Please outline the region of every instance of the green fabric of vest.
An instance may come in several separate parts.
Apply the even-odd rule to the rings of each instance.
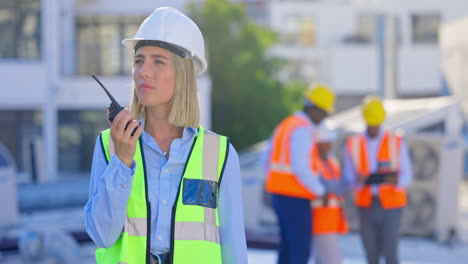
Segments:
[[[137,165],[133,178],[131,193],[127,205],[127,220],[122,233],[118,240],[109,248],[98,248],[96,251],[96,261],[98,264],[137,263],[146,263],[149,259],[149,240],[147,236],[149,214],[146,184],[146,173],[145,169],[143,151],[141,147],[141,138],[137,143],[134,159]],[[110,129],[101,132],[101,143],[107,162],[109,162],[112,154],[109,150],[110,134]]]
[[[173,209],[171,243],[171,253],[170,264],[189,264],[193,263],[216,264],[222,264],[221,246],[219,236],[219,229],[218,208],[211,208],[195,204],[184,204],[184,186],[191,180],[197,180],[201,182],[209,182],[208,186],[217,186],[213,193],[217,202],[219,186],[227,158],[229,140],[225,137],[210,133],[205,133],[204,127],[200,127],[199,132],[192,145],[179,186],[179,189]],[[136,169],[133,180],[131,193],[127,206],[127,221],[121,236],[110,248],[97,248],[96,253],[96,264],[136,264],[149,263],[150,253],[150,222],[150,207],[147,195],[146,172],[141,137],[137,142],[134,159],[136,163]],[[110,139],[110,129],[101,132],[101,144],[108,163],[112,155],[109,145]],[[200,184],[199,189],[207,185]],[[202,197],[192,197],[198,199],[203,200]]]

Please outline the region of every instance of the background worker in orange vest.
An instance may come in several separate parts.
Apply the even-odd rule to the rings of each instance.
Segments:
[[[283,120],[276,128],[271,141],[271,145],[267,148],[268,164],[266,186],[266,191],[272,194],[272,204],[277,217],[280,230],[280,239],[278,264],[306,264],[310,256],[311,240],[311,219],[310,200],[325,194],[328,187],[322,184],[318,176],[311,170],[311,154],[314,143],[314,135],[316,127],[327,115],[333,111],[335,96],[329,88],[323,85],[314,85],[305,93],[303,111],[299,111]]]
[[[329,193],[320,198],[311,201],[312,217],[312,233],[314,237],[315,264],[342,264],[342,258],[339,240],[340,234],[346,234],[349,230],[344,209],[344,202],[343,195],[346,190],[345,185],[341,178],[340,164],[331,154],[332,142],[336,141],[336,131],[331,130],[322,122],[317,131],[316,146],[313,150],[313,154],[311,162],[313,171],[320,176],[322,180],[337,186],[341,186],[341,191],[335,194]]]
[[[385,257],[386,264],[398,264],[398,243],[402,210],[407,203],[406,190],[412,179],[412,168],[408,148],[401,135],[380,128],[385,118],[386,113],[380,98],[372,95],[364,99],[362,106],[362,113],[368,129],[364,132],[350,137],[345,148],[343,167],[343,176],[347,182],[355,186],[355,203],[359,210],[360,232],[366,255],[368,264],[377,264],[381,255]]]

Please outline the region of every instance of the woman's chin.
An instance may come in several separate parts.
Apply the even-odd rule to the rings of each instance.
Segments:
[[[146,107],[150,107],[158,104],[159,103],[154,101],[156,100],[152,100],[149,98],[141,96],[140,98],[139,96],[139,100],[138,98],[140,104]]]
[[[164,102],[145,100],[140,100],[140,104],[142,105],[146,108],[151,108],[158,107],[158,108],[165,105],[169,106],[169,104],[168,102]]]

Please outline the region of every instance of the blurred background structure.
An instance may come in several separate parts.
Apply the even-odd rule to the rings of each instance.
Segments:
[[[260,162],[261,152],[276,123],[300,106],[302,92],[309,82],[318,81],[328,83],[337,93],[337,112],[329,122],[340,131],[340,139],[335,146],[338,151],[347,134],[364,129],[357,106],[368,93],[383,96],[390,115],[386,127],[390,129],[404,129],[408,137],[414,164],[415,178],[403,228],[404,234],[435,238],[439,242],[452,243],[468,249],[468,128],[467,124],[468,98],[468,2],[463,0],[204,0],[111,0],[1,0],[0,5],[0,92],[0,198],[6,208],[0,216],[0,262],[15,263],[15,258],[1,257],[19,254],[34,259],[33,242],[41,235],[24,235],[25,231],[64,230],[58,236],[67,241],[90,242],[84,231],[82,208],[87,199],[93,146],[99,132],[107,127],[105,110],[110,101],[90,75],[95,73],[122,105],[129,105],[131,83],[131,52],[119,42],[135,33],[142,20],[156,8],[162,6],[173,6],[189,14],[199,24],[207,42],[209,70],[198,79],[203,125],[230,137],[241,154],[246,228],[250,246],[272,246],[276,240],[276,223],[269,204],[269,197],[263,193],[264,174]],[[431,263],[417,256],[412,263]],[[67,256],[55,256],[52,244],[48,254],[61,259]],[[468,263],[467,254],[463,260],[443,263]],[[353,209],[347,210],[353,226]],[[351,245],[354,237],[344,239]],[[43,233],[43,237],[50,238],[50,233]]]

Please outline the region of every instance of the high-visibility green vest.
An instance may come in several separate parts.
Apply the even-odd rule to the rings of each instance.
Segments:
[[[173,207],[173,212],[171,234],[171,252],[170,264],[190,264],[194,263],[215,264],[221,264],[222,262],[217,204],[219,186],[227,158],[229,140],[225,137],[210,133],[205,133],[204,127],[200,127],[198,135],[194,140],[184,169],[175,203]],[[96,253],[96,264],[136,264],[149,263],[150,253],[150,223],[151,217],[150,206],[147,194],[147,179],[146,168],[141,138],[137,142],[134,158],[136,165],[136,169],[133,179],[131,194],[127,206],[127,220],[122,233],[118,240],[109,248],[97,248]],[[100,137],[102,147],[108,163],[113,152],[112,142],[110,136],[110,129],[102,132]]]

